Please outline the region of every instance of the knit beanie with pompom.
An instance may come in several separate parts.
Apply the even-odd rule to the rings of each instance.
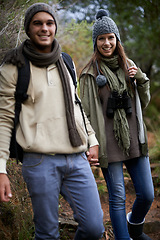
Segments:
[[[57,24],[55,16],[55,13],[52,7],[49,5],[45,3],[36,3],[32,5],[26,10],[24,24],[24,28],[27,35],[28,35],[28,33],[29,25],[34,15],[39,12],[44,12],[48,13],[52,16],[55,21],[56,27],[56,33],[57,31]]]
[[[105,10],[104,9],[100,9],[97,13],[96,16],[96,20],[93,26],[93,32],[92,36],[94,49],[95,49],[97,37],[100,35],[108,33],[114,33],[119,41],[121,42],[119,31],[117,26],[115,22],[109,17],[109,13]]]

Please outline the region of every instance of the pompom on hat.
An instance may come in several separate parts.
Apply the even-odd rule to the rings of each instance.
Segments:
[[[109,13],[105,10],[104,9],[100,9],[97,13],[96,16],[96,20],[93,26],[93,31],[92,36],[94,49],[95,49],[97,37],[100,35],[108,33],[114,33],[119,41],[121,42],[119,31],[117,26],[115,22],[109,17]]]
[[[52,16],[55,21],[56,27],[56,33],[57,31],[57,24],[55,16],[55,13],[52,7],[49,5],[45,3],[36,3],[32,5],[26,10],[24,24],[24,28],[27,35],[28,35],[28,33],[29,25],[34,15],[39,12],[44,12],[48,13]]]

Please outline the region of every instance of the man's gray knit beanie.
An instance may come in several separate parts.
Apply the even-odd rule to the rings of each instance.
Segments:
[[[100,35],[108,33],[114,33],[119,41],[121,42],[119,31],[116,24],[109,16],[108,12],[105,10],[102,9],[98,11],[96,15],[96,20],[93,26],[93,32],[92,36],[94,49],[95,49],[97,37]]]
[[[49,4],[43,3],[36,3],[32,5],[27,9],[27,10],[25,14],[24,26],[26,34],[28,35],[29,24],[30,24],[32,18],[36,13],[41,12],[46,12],[48,13],[54,18],[56,26],[56,33],[57,31],[57,24],[55,16],[55,13],[51,6],[47,5]]]

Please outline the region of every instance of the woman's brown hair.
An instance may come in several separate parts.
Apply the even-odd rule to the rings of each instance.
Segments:
[[[130,65],[127,56],[121,43],[120,43],[117,38],[117,45],[115,50],[115,54],[119,55],[118,56],[118,61],[120,68],[122,68],[123,69],[125,73],[125,77],[128,87],[133,90],[133,87],[130,80],[128,73],[128,68]],[[90,60],[87,64],[82,70],[80,74],[81,77],[81,75],[84,70],[84,69],[88,69],[87,70],[86,74],[87,73],[91,67],[92,66],[93,66],[95,77],[98,75],[98,69],[97,71],[96,61],[97,61],[99,69],[99,71],[103,74],[100,68],[100,64],[102,55],[99,52],[96,46],[95,45],[95,50]]]

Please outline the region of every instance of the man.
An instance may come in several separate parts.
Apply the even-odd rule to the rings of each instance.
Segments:
[[[100,238],[104,230],[103,223],[103,216],[96,184],[89,164],[98,165],[98,143],[95,137],[95,134],[86,117],[85,117],[88,135],[85,130],[84,123],[81,111],[75,100],[75,88],[71,77],[62,59],[60,47],[55,37],[57,26],[54,10],[48,5],[44,3],[37,3],[30,6],[27,10],[25,16],[24,27],[29,39],[23,42],[20,47],[9,52],[4,59],[3,63],[0,70],[0,130],[1,134],[0,141],[0,200],[6,202],[10,201],[12,195],[9,181],[6,170],[6,163],[9,156],[9,146],[13,124],[15,103],[14,94],[16,86],[18,73],[17,66],[24,65],[24,54],[30,63],[30,80],[27,93],[29,98],[22,104],[22,109],[20,113],[20,120],[16,132],[16,140],[23,149],[24,153],[22,171],[25,180],[31,197],[34,214],[35,230],[35,239],[59,239],[58,224],[58,207],[59,193],[61,193],[71,206],[73,210],[75,219],[79,223],[75,238],[76,240],[81,239],[96,240]],[[87,150],[88,143],[90,147],[87,153],[88,161],[85,153]]]

